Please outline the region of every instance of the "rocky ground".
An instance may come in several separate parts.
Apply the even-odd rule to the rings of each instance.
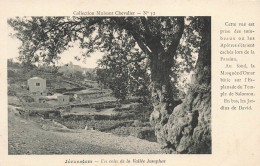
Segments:
[[[83,130],[73,130],[57,125],[59,124],[53,125],[52,121],[47,122],[41,119],[32,119],[21,117],[15,112],[15,108],[10,106],[8,116],[8,151],[10,155],[15,154],[151,154],[162,153],[159,144],[154,142],[150,142],[146,140],[142,140],[135,137],[130,136],[126,137],[122,137],[107,133],[97,131]]]

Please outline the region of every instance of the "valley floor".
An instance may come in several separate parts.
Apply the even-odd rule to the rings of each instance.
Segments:
[[[158,143],[140,139],[132,136],[124,137],[117,136],[112,134],[98,131],[84,130],[77,130],[58,128],[48,126],[48,123],[42,124],[31,119],[22,118],[15,113],[14,109],[11,105],[8,114],[8,152],[10,155],[23,154],[157,154],[162,152]]]

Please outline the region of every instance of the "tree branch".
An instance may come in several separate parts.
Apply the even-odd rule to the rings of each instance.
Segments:
[[[148,25],[147,19],[144,17],[142,17],[140,18],[145,30],[144,33],[144,39],[146,44],[147,42],[147,44],[152,51],[153,49],[153,52],[155,52],[159,50],[161,51],[164,50],[163,46],[160,41],[161,41],[161,36],[157,35],[153,35],[153,34]]]
[[[177,23],[176,32],[173,37],[173,39],[170,46],[169,46],[167,51],[166,52],[167,54],[171,54],[176,52],[178,46],[184,30],[184,17],[178,17],[177,19]]]
[[[138,34],[134,31],[131,32],[131,33],[133,37],[136,41],[140,48],[147,54],[151,57],[152,56],[152,52],[150,51],[142,40],[139,34]]]
[[[119,19],[115,19],[116,23],[122,28],[130,32],[130,33],[136,41],[138,45],[144,52],[150,56],[152,56],[152,52],[148,48],[146,44],[143,40],[141,36],[141,35],[138,34],[135,30],[133,26],[133,25],[126,21],[123,22],[122,19],[118,20]]]

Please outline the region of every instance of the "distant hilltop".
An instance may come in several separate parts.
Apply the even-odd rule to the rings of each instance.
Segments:
[[[65,73],[74,73],[78,71],[83,73],[83,74],[87,72],[92,72],[96,69],[92,68],[84,68],[78,65],[74,65],[71,61],[70,63],[64,65],[60,67],[59,66],[58,72]]]

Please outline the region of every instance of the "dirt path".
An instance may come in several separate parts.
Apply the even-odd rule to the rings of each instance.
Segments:
[[[131,136],[127,137],[121,137],[111,134],[101,132],[97,131],[81,130],[71,130],[67,129],[53,130],[48,129],[42,125],[39,124],[34,121],[22,118],[14,114],[13,110],[9,108],[8,121],[8,146],[9,154],[133,154],[137,153],[138,154],[161,153],[159,145],[157,143],[139,139]]]

